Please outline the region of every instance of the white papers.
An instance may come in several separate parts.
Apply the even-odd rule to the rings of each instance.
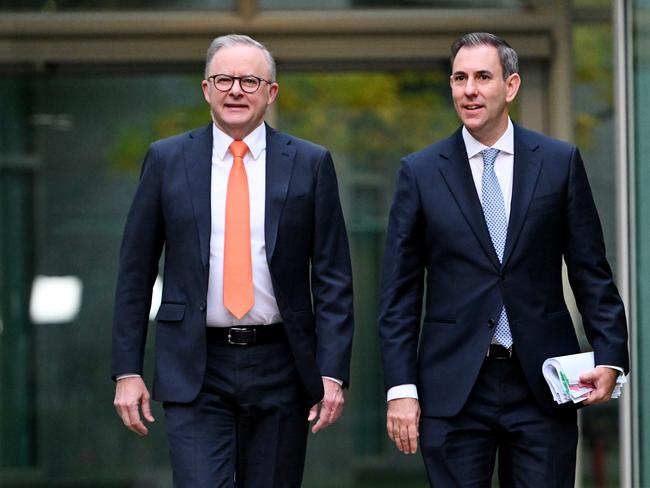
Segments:
[[[593,352],[583,353],[550,358],[544,361],[542,368],[543,375],[547,382],[555,400],[559,404],[565,403],[571,401],[578,403],[586,399],[590,391],[594,389],[593,384],[586,384],[579,381],[580,374],[584,373],[594,368],[594,357]],[[626,383],[625,375],[620,374],[618,378],[612,394],[612,398],[616,398],[620,397],[622,385]]]

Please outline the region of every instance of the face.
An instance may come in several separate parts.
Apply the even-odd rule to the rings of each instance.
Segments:
[[[253,94],[246,93],[242,90],[238,80],[234,82],[232,87],[227,93],[217,90],[211,80],[203,80],[202,87],[205,100],[209,104],[213,121],[221,130],[235,139],[242,139],[260,125],[263,120],[267,107],[275,101],[279,87],[277,83],[269,83],[262,81],[258,90]],[[220,49],[213,57],[209,64],[208,75],[223,74],[234,76],[240,76],[253,75],[266,80],[270,78],[269,67],[263,52],[254,46],[235,46]]]
[[[518,74],[512,74],[504,80],[503,72],[496,47],[489,45],[483,45],[472,47],[464,47],[459,50],[453,62],[452,71],[450,82],[455,108],[463,124],[474,137],[485,145],[490,146],[496,142],[506,130],[508,121],[508,105],[514,100],[520,85],[520,78]]]

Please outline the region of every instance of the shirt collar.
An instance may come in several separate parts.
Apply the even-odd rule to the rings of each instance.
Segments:
[[[508,116],[508,123],[506,131],[504,133],[496,142],[492,147],[493,148],[505,153],[514,154],[514,128],[510,118]],[[465,145],[467,151],[468,159],[472,158],[488,147],[483,144],[474,138],[463,125],[462,131],[462,135]]]
[[[243,140],[247,145],[250,153],[253,159],[257,160],[261,154],[266,148],[266,126],[263,121],[259,126],[246,136]],[[230,144],[235,140],[232,137],[228,135],[214,124],[213,125],[213,149],[221,160],[225,160],[228,152]]]

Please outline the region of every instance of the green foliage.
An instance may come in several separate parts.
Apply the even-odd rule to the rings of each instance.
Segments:
[[[114,136],[114,142],[108,147],[108,158],[112,169],[118,172],[123,172],[135,174],[139,173],[142,161],[148,147],[153,141],[175,135],[206,124],[210,120],[208,107],[204,102],[197,105],[169,107],[166,105],[160,110],[153,109],[150,116],[144,121],[137,122],[120,120]],[[188,82],[188,90],[195,89],[196,85]]]
[[[280,78],[281,91],[278,100],[278,128],[328,147],[335,155],[337,166],[347,166],[356,170],[382,171],[394,168],[400,157],[447,135],[458,127],[459,123],[450,100],[448,80],[445,72],[401,71],[397,72],[289,73]],[[115,170],[138,173],[143,155],[151,142],[205,124],[208,119],[208,106],[201,104],[153,111],[148,120],[126,124],[122,121],[109,151],[109,158]]]
[[[445,74],[414,71],[396,72],[296,73],[285,75],[280,79],[281,93],[279,100],[279,125],[281,129],[326,146],[336,155],[337,165],[347,165],[359,169],[378,171],[393,167],[400,157],[442,137],[454,130],[459,125],[449,98],[448,80]]]
[[[612,30],[611,25],[603,24],[586,24],[574,26],[573,30],[574,78],[576,99],[574,124],[577,144],[584,149],[591,149],[595,143],[594,137],[595,131],[605,119],[609,118],[613,109],[613,71]]]

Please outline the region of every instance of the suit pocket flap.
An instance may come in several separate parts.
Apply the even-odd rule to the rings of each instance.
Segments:
[[[179,321],[183,320],[186,306],[185,304],[169,303],[162,302],[156,316],[156,321],[171,321],[169,322]]]

